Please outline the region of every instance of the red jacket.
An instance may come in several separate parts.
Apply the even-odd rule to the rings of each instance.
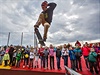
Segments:
[[[44,48],[39,48],[39,55],[42,56],[43,56],[43,54]]]
[[[82,47],[82,50],[81,48],[83,56],[88,56],[90,52],[90,48],[86,47]]]

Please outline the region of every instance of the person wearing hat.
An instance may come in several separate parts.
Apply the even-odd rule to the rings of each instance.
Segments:
[[[74,49],[76,60],[76,66],[77,72],[80,68],[80,71],[82,71],[82,67],[81,60],[82,52],[81,48],[79,44],[76,44],[76,48]]]
[[[48,28],[49,28],[52,21],[53,12],[57,4],[52,2],[53,3],[47,3],[49,2],[46,1],[42,2],[41,6],[43,11],[41,13],[38,19],[38,20],[34,26],[36,28],[38,28],[40,25],[41,23],[44,27],[44,30],[43,41],[46,41],[47,37]]]

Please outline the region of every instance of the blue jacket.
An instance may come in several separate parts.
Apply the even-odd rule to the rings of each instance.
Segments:
[[[69,54],[70,60],[76,60],[76,58],[74,50],[69,50]]]

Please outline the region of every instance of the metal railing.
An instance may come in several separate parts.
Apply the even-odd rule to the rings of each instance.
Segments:
[[[66,72],[65,75],[83,75],[71,69],[66,66],[65,67]]]

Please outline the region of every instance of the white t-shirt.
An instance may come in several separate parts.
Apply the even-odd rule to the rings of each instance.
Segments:
[[[68,55],[69,55],[69,52],[67,48],[63,48],[62,51],[62,55],[65,55],[63,56]]]
[[[34,57],[34,52],[30,52],[30,57],[32,60],[35,56]]]

